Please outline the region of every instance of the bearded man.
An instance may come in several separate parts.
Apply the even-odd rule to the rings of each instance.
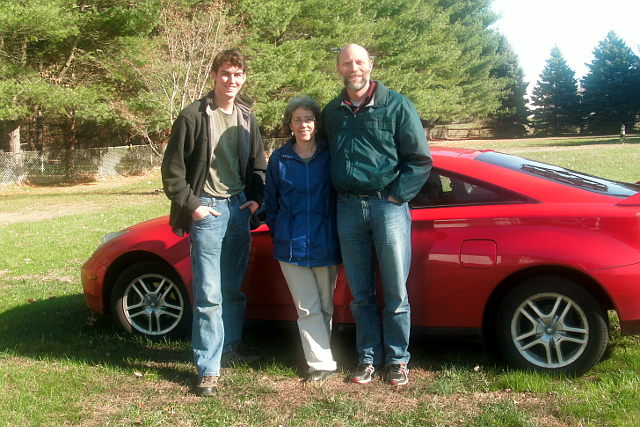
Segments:
[[[411,220],[408,203],[419,191],[428,178],[432,163],[426,135],[415,107],[407,98],[386,88],[381,82],[370,80],[373,62],[366,48],[356,44],[350,44],[340,51],[337,61],[337,69],[343,80],[345,86],[340,95],[326,105],[323,111],[323,121],[330,149],[332,183],[338,192],[337,213],[337,226],[345,271],[353,298],[351,309],[356,325],[356,346],[358,354],[358,365],[350,380],[360,384],[371,382],[377,369],[384,367],[384,379],[391,385],[404,385],[408,383],[410,308],[406,286],[411,257]],[[378,306],[376,296],[374,248],[381,274],[384,306],[381,314]]]

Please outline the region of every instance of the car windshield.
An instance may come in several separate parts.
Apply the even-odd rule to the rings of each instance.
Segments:
[[[578,172],[557,166],[522,158],[517,156],[491,151],[487,151],[482,153],[475,158],[477,160],[514,170],[520,171],[543,178],[568,185],[585,190],[618,197],[626,198],[640,192],[640,185],[609,180]]]

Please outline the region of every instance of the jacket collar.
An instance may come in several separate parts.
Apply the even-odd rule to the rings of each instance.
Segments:
[[[372,101],[368,106],[376,107],[385,106],[387,103],[389,93],[389,89],[379,80],[375,80],[376,85],[372,100]],[[343,108],[342,96],[342,92],[336,99],[335,109]]]
[[[281,148],[283,156],[292,157],[298,159],[300,158],[296,152],[294,151],[293,146],[295,143],[295,139],[291,136]],[[316,150],[312,158],[312,159],[327,149],[326,141],[322,138],[316,135]]]
[[[369,86],[360,103],[356,105],[350,98],[348,92],[346,88],[343,89],[341,94],[342,98],[341,105],[345,106],[351,109],[354,114],[356,114],[363,108],[369,107],[373,105],[374,100],[375,96],[374,92],[377,85],[376,81],[373,80],[369,82]]]
[[[238,94],[234,101],[235,106],[245,112],[249,112],[254,102],[251,98],[247,96],[242,94]],[[214,92],[212,89],[204,98],[201,98],[201,110],[205,112],[207,105],[212,110],[214,110],[218,107],[216,106]]]

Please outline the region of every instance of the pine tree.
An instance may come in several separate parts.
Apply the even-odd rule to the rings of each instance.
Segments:
[[[586,76],[582,79],[583,95],[583,108],[587,123],[587,128],[591,133],[600,134],[615,134],[619,132],[620,127],[623,123],[627,130],[631,130],[637,121],[640,110],[640,58],[614,32],[610,32],[597,46],[593,51],[594,59],[588,66],[589,70]]]
[[[495,136],[500,138],[521,137],[527,135],[527,127],[529,124],[528,117],[530,113],[527,104],[526,92],[528,83],[524,81],[524,73],[518,62],[518,59],[505,37],[501,35],[499,36],[500,46],[498,52],[501,58],[501,62],[492,72],[492,76],[503,80],[505,85],[506,91],[501,100],[502,104],[496,113],[489,115],[489,125],[492,129]]]
[[[0,0],[0,125],[9,135],[9,140],[16,140],[19,149],[20,127],[29,117],[41,112],[50,123],[54,122],[65,134],[64,140],[67,145],[73,146],[76,133],[83,124],[103,123],[114,119],[114,113],[111,107],[112,95],[118,91],[116,86],[101,66],[101,58],[113,55],[125,45],[130,38],[146,35],[153,29],[159,6],[157,0],[141,0],[133,4],[125,0],[113,0],[106,2],[99,0],[51,0],[44,2],[37,0]]]
[[[535,107],[533,126],[538,133],[556,136],[576,130],[580,123],[580,104],[577,81],[575,77],[575,72],[568,66],[559,49],[554,47],[543,71],[532,93],[532,103]]]
[[[257,100],[257,111],[262,127],[271,132],[276,128],[287,99],[298,93],[308,93],[323,104],[336,95],[341,87],[335,68],[337,49],[353,42],[366,46],[374,57],[373,78],[383,81],[386,86],[409,97],[425,120],[431,124],[454,120],[485,117],[499,108],[505,85],[502,80],[490,74],[499,62],[498,42],[490,26],[495,19],[488,0],[349,0],[300,0],[292,3],[279,0],[239,0],[235,12],[250,34],[244,46],[251,57],[251,76],[247,82],[247,93]]]

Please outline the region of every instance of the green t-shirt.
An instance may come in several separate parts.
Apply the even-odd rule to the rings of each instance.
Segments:
[[[214,140],[213,143],[213,156],[208,176],[203,188],[206,193],[216,197],[230,197],[244,190],[244,185],[240,175],[239,149],[237,117],[237,112],[234,106],[234,111],[230,114],[225,113],[219,108],[213,111],[210,117],[210,124],[213,131]]]

